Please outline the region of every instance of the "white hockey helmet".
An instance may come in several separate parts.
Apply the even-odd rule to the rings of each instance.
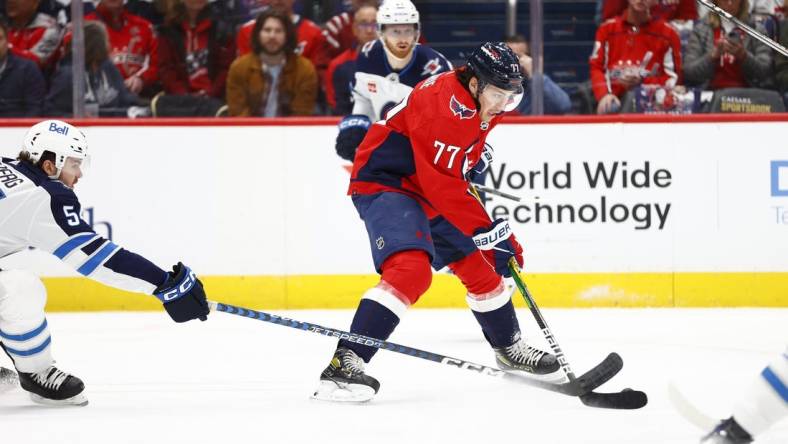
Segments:
[[[409,0],[385,0],[378,10],[376,19],[378,26],[378,31],[382,33],[383,26],[387,25],[404,24],[415,24],[418,31],[420,25],[420,18],[419,13],[414,4]]]
[[[88,159],[88,154],[86,138],[83,132],[68,123],[57,120],[45,120],[34,125],[28,130],[24,138],[23,150],[28,153],[32,162],[36,164],[47,150],[55,155],[56,174],[50,177],[55,179],[59,176],[67,158],[71,157],[80,160],[85,164]]]

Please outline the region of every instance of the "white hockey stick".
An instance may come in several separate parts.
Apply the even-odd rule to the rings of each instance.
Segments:
[[[696,0],[700,3],[718,15],[733,23],[737,27],[752,37],[758,40],[783,56],[788,57],[788,48],[785,47],[760,33],[716,5],[709,0]]]
[[[683,418],[705,432],[713,429],[719,421],[710,417],[701,411],[683,395],[674,382],[672,380],[668,386],[668,396],[670,401],[673,406]]]

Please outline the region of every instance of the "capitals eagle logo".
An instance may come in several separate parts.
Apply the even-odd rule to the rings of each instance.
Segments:
[[[458,100],[456,98],[453,94],[450,100],[450,108],[453,114],[461,119],[472,119],[476,114],[476,110],[467,107]]]

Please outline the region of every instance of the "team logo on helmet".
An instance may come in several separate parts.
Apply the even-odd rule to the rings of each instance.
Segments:
[[[500,59],[500,54],[494,47],[485,45],[481,47],[481,50],[488,55],[491,59],[496,60]]]
[[[476,114],[476,110],[467,107],[456,99],[456,98],[453,94],[450,100],[450,108],[453,114],[461,119],[469,119],[473,118]]]

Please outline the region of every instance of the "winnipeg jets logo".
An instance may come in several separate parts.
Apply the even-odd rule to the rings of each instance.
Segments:
[[[453,114],[461,119],[469,119],[473,118],[476,114],[476,110],[467,107],[456,99],[456,98],[453,94],[450,100],[450,108]]]
[[[430,60],[424,65],[424,68],[421,74],[422,77],[426,76],[430,76],[438,73],[441,69],[441,65],[438,57]]]

